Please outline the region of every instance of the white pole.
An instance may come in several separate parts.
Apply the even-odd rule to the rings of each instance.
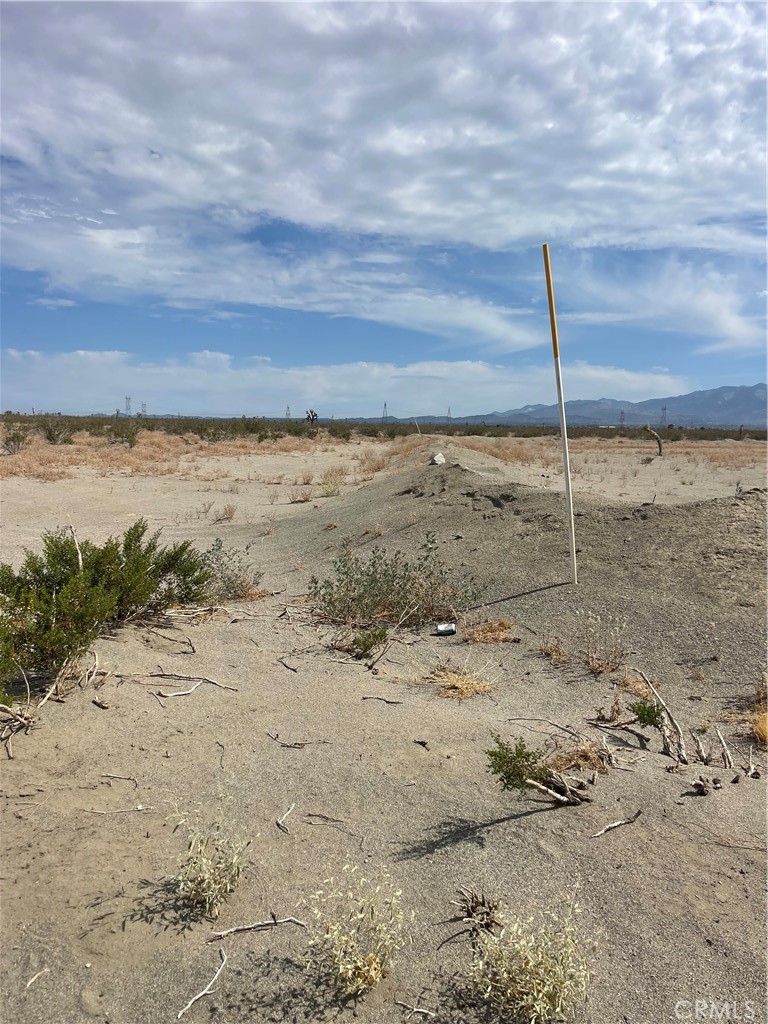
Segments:
[[[558,398],[563,456],[563,462],[568,520],[572,577],[573,584],[578,584],[577,571],[574,520],[565,408],[563,394],[558,335],[550,259],[548,245],[543,243],[543,254],[545,269],[556,379]]]

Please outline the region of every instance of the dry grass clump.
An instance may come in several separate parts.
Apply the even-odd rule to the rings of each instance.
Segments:
[[[550,660],[553,665],[561,665],[570,662],[570,656],[564,649],[560,640],[556,638],[549,638],[541,642],[539,649],[541,653]]]
[[[626,675],[623,679],[618,681],[618,686],[623,690],[635,696],[644,700],[655,700],[653,692],[643,679],[635,676]]]
[[[627,655],[623,637],[626,623],[610,615],[604,619],[601,615],[589,612],[582,619],[583,624],[584,656],[586,665],[594,675],[613,672],[623,665]]]
[[[574,769],[591,768],[602,774],[608,773],[604,759],[601,755],[599,747],[593,741],[585,741],[571,748],[558,751],[548,759],[547,764],[558,772]]]
[[[360,458],[360,475],[363,479],[368,480],[373,478],[375,474],[387,468],[389,464],[391,455],[383,454],[378,454],[371,452],[367,452]]]
[[[291,504],[304,503],[309,502],[312,498],[312,491],[308,488],[292,487],[289,491],[288,497]]]
[[[339,463],[326,468],[319,476],[319,480],[321,484],[339,484],[345,480],[347,476],[347,468]]]
[[[249,843],[226,838],[221,835],[220,826],[216,825],[206,833],[191,831],[186,856],[174,881],[179,898],[195,912],[215,919],[218,915],[220,906],[237,886],[243,869],[243,855]]]
[[[573,921],[573,910],[563,919],[552,913],[526,920],[516,919],[506,923],[499,934],[480,929],[474,944],[471,976],[473,989],[501,1019],[535,1024],[572,1019],[579,1004],[585,1002],[589,971]]]
[[[214,525],[232,521],[235,515],[237,510],[234,504],[229,503],[224,505],[220,511],[214,513],[213,523]]]
[[[309,966],[325,969],[338,989],[346,996],[359,996],[374,988],[389,972],[396,954],[405,942],[403,934],[404,916],[401,906],[401,891],[397,889],[388,873],[382,868],[377,879],[369,880],[359,874],[359,866],[347,863],[343,866],[341,879],[327,878],[308,903],[315,920],[311,930]]]
[[[748,726],[751,736],[761,748],[765,748],[768,744],[768,673],[763,672],[761,682],[751,700],[751,705],[744,710],[735,712],[726,712],[721,716],[721,720],[740,723]]]
[[[468,627],[462,631],[463,640],[468,643],[498,643],[519,642],[519,638],[515,637],[510,634],[513,624],[510,620],[504,619],[482,623]]]
[[[449,660],[432,668],[428,679],[439,686],[439,695],[444,698],[462,701],[480,694],[489,693],[493,689],[492,685],[468,669],[452,665]]]

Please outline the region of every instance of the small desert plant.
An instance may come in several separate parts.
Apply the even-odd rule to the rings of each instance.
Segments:
[[[434,667],[429,676],[430,680],[438,685],[440,697],[462,701],[477,695],[489,693],[492,689],[492,685],[479,677],[479,673],[454,665],[448,660]]]
[[[636,702],[627,705],[628,709],[635,715],[638,723],[644,726],[649,727],[661,728],[664,721],[663,709],[657,704],[649,700],[641,699]]]
[[[465,607],[474,600],[475,589],[471,581],[456,579],[435,553],[434,541],[429,534],[426,543],[416,561],[409,561],[400,550],[389,556],[385,550],[374,546],[367,561],[358,558],[347,543],[332,564],[334,576],[321,582],[314,576],[309,582],[309,594],[321,616],[330,621],[360,626],[373,626],[388,623],[416,625],[454,616],[457,608]]]
[[[594,675],[615,671],[624,663],[627,653],[623,638],[626,623],[609,615],[606,620],[594,613],[587,613],[584,626],[584,653],[586,665]]]
[[[340,484],[333,482],[326,483],[321,483],[320,492],[320,497],[334,497],[340,495]]]
[[[372,628],[374,629],[365,630],[353,636],[350,642],[350,647],[356,658],[362,659],[371,655],[374,651],[383,646],[386,642],[389,634],[385,628]]]
[[[138,424],[127,419],[117,419],[108,425],[105,432],[108,439],[111,444],[123,444],[130,448],[134,448],[138,440],[139,428]]]
[[[214,513],[213,523],[214,525],[232,521],[237,510],[236,505],[229,503],[224,505],[220,511]]]
[[[549,638],[541,643],[539,648],[542,654],[549,659],[553,665],[559,665],[569,663],[570,657],[564,649],[560,641],[556,638]]]
[[[235,549],[225,549],[221,539],[217,538],[212,545],[202,556],[204,566],[209,576],[206,591],[207,598],[215,601],[230,600],[244,600],[256,596],[263,574],[254,568],[247,559],[249,544],[243,553]]]
[[[190,831],[187,853],[174,880],[177,893],[181,901],[194,912],[204,916],[214,918],[218,917],[220,906],[238,885],[243,868],[243,855],[249,844],[236,839],[230,839],[222,836],[220,826],[216,825],[207,832]]]
[[[553,913],[526,920],[517,919],[507,922],[499,934],[487,929],[479,930],[474,944],[471,971],[473,989],[493,1010],[502,1019],[538,1024],[571,1018],[578,1005],[586,1000],[589,970],[570,911],[563,920]]]
[[[641,459],[641,464],[645,465],[649,465],[653,463],[654,459],[652,456],[646,456]]]
[[[313,473],[310,471],[306,471],[302,473],[301,481],[304,486],[309,486],[313,483],[314,477]]]
[[[309,966],[327,970],[341,993],[348,996],[360,996],[377,985],[389,972],[396,954],[405,942],[403,934],[404,914],[401,908],[401,894],[383,867],[377,880],[369,880],[359,875],[359,866],[344,864],[341,880],[329,878],[324,881],[323,888],[314,893],[309,902],[314,921],[310,943],[312,951]]]
[[[10,455],[17,454],[26,446],[29,438],[30,430],[27,426],[20,424],[16,424],[4,431],[2,442],[0,448],[4,454]]]
[[[292,487],[289,492],[289,501],[291,504],[304,503],[311,501],[312,495],[311,490],[306,488]]]
[[[274,504],[278,500],[280,492],[278,486],[272,486],[267,492],[268,500],[270,504]]]
[[[491,621],[468,627],[463,630],[463,640],[467,643],[496,643],[519,642],[519,638],[511,635],[512,623],[508,618],[495,621]]]
[[[488,770],[497,777],[502,789],[524,792],[530,780],[541,783],[545,781],[548,773],[544,760],[545,755],[543,751],[528,748],[524,740],[519,738],[513,746],[505,741],[498,735],[492,734],[496,747],[485,751],[489,763]]]

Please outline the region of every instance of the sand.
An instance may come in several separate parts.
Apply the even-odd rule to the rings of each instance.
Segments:
[[[460,883],[500,897],[515,917],[576,900],[591,967],[590,1000],[580,1019],[608,1024],[674,1021],[695,1000],[764,1012],[765,752],[754,752],[762,778],[748,780],[738,766],[750,748],[748,729],[733,717],[747,707],[765,666],[765,446],[754,442],[682,442],[654,459],[655,444],[586,440],[573,443],[580,585],[571,586],[556,440],[414,438],[386,444],[372,441],[184,455],[157,477],[139,445],[129,466],[94,465],[88,451],[68,452],[67,480],[8,476],[3,482],[3,560],[18,562],[25,545],[37,550],[41,531],[73,522],[79,536],[101,541],[142,516],[168,540],[190,538],[203,549],[218,536],[262,567],[268,596],[194,619],[174,616],[160,626],[131,626],[96,644],[100,665],[113,673],[100,690],[76,689],[63,704],[46,704],[32,733],[17,737],[3,773],[2,830],[3,1013],[10,1022],[169,1022],[214,975],[222,947],[229,958],[214,991],[182,1018],[191,1021],[406,1020],[397,1000],[431,1010],[444,1023],[494,1019],[466,998],[467,937],[442,945],[456,930],[451,902]],[[363,556],[375,545],[417,554],[430,531],[446,564],[477,578],[482,595],[451,638],[405,632],[372,670],[331,647],[337,628],[318,622],[302,598],[311,575],[325,576],[344,541]],[[630,734],[604,734],[623,766],[597,778],[590,804],[558,809],[541,797],[503,792],[486,771],[491,732],[549,749],[569,739],[559,726],[596,738],[595,708],[635,699],[620,688],[630,664],[652,676],[685,730],[702,728],[702,743],[717,750],[716,725],[735,754],[736,771],[693,763],[673,772],[655,731],[646,751]],[[294,925],[207,942],[213,931],[287,914],[309,921],[303,901],[347,861],[372,874],[384,864],[403,891],[411,938],[386,981],[358,1003],[341,1003],[305,965],[307,935]],[[185,920],[166,885],[186,847],[181,818],[251,840],[248,871],[215,922]],[[612,674],[592,675],[582,657],[595,617],[619,631],[625,664]],[[465,701],[445,700],[428,674],[445,659],[491,683],[491,691]],[[159,700],[149,692],[175,684],[147,676],[152,671],[210,677],[236,690],[204,684],[187,696]],[[463,633],[471,624],[504,616],[512,621],[511,643],[467,644]],[[335,496],[320,497],[322,473],[339,464],[349,469]],[[702,798],[691,786],[700,774],[723,777],[723,788]],[[557,638],[570,660],[554,666],[540,648]],[[596,838],[596,831],[641,809],[638,821]],[[287,835],[274,824],[294,804]],[[445,466],[427,465],[437,449],[446,455]],[[227,504],[235,506],[230,520],[213,523]]]

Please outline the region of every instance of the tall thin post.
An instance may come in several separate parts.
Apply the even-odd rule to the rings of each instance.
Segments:
[[[559,346],[552,276],[548,244],[542,244],[546,279],[552,340],[559,409],[562,445],[570,547],[572,578],[574,584],[578,583],[572,494],[565,409],[563,393]]]

